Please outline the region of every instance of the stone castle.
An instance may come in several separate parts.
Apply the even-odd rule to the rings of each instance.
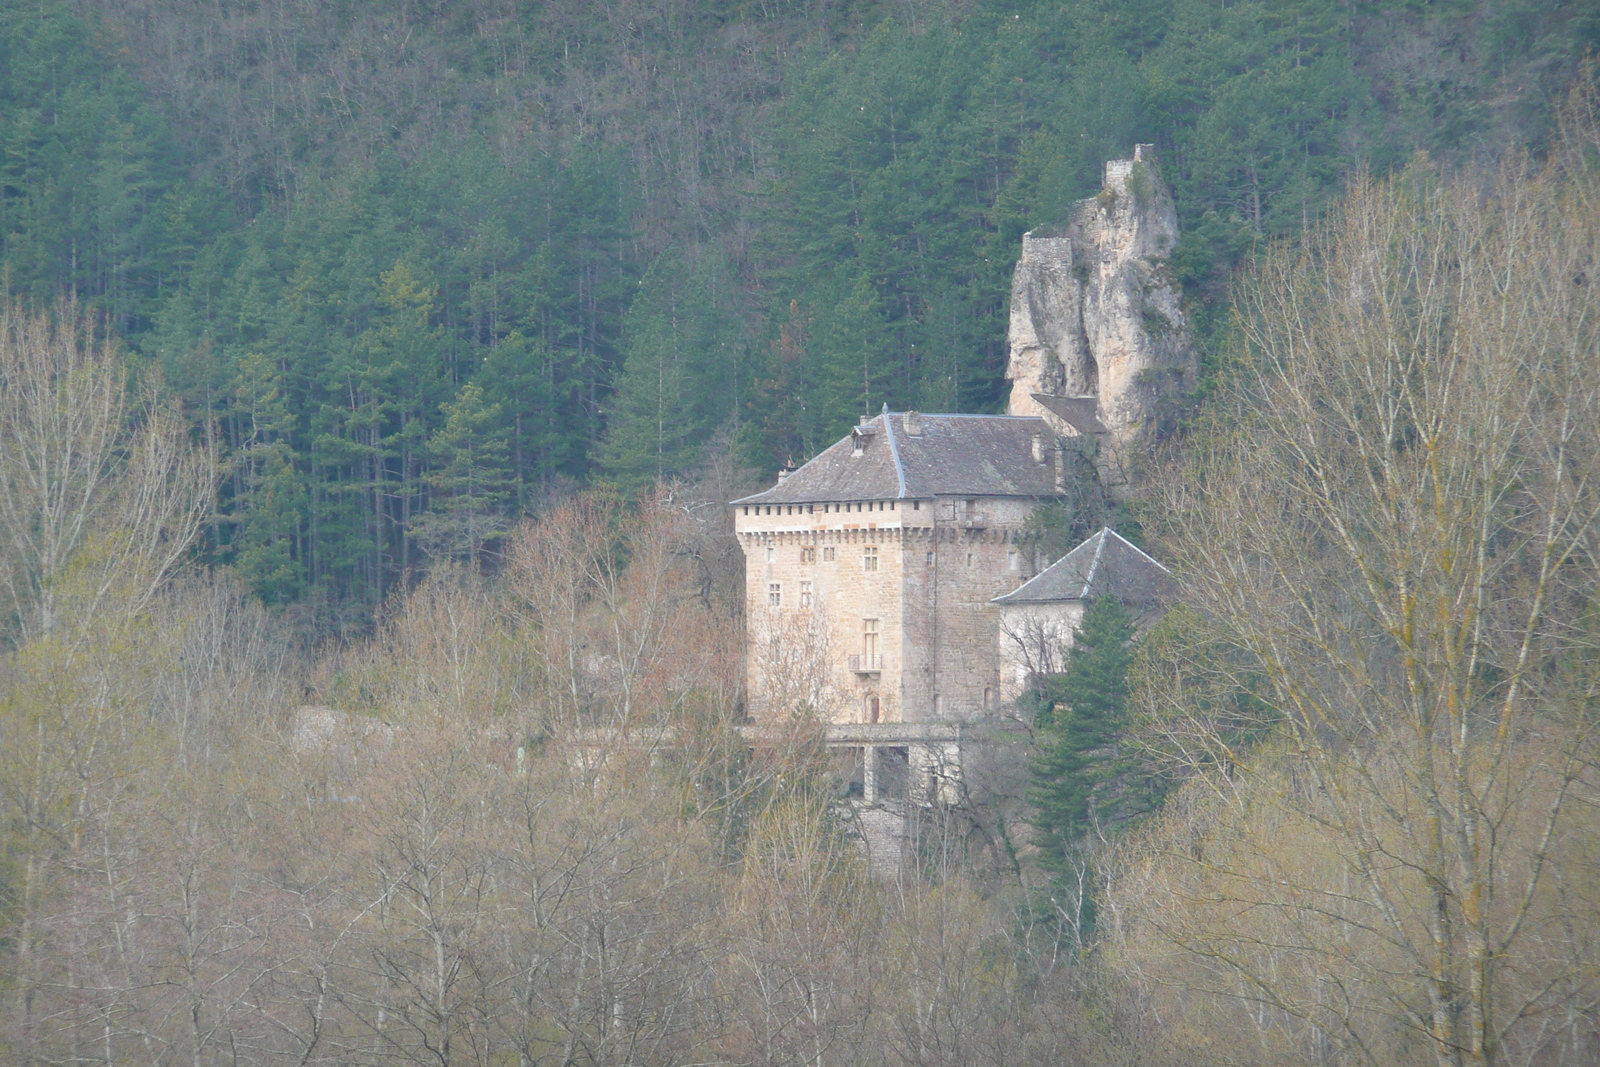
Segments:
[[[935,797],[950,781],[942,772],[958,761],[963,727],[984,722],[1017,696],[1050,648],[1069,641],[1087,600],[1111,592],[1136,603],[1158,601],[1165,591],[1165,568],[1107,529],[1056,562],[1044,558],[1028,520],[1037,507],[1066,493],[1076,457],[1093,453],[1102,482],[1114,493],[1127,486],[1129,459],[1166,396],[1192,386],[1195,370],[1186,324],[1164,263],[1177,237],[1176,215],[1149,146],[1138,146],[1132,159],[1108,162],[1102,193],[1079,204],[1059,232],[1026,234],[1013,282],[1010,317],[1009,402],[1005,416],[884,411],[863,419],[846,436],[765,491],[733,502],[735,530],[746,557],[747,703],[757,724],[803,702],[829,719],[829,743],[858,750],[867,801],[878,791],[880,759],[901,760],[907,796]]]

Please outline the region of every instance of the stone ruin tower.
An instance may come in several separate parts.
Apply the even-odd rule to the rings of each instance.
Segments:
[[[1065,227],[1037,229],[1023,236],[1021,257],[1014,271],[1010,305],[1008,379],[1011,385],[1007,414],[1042,417],[1062,436],[1093,436],[1098,476],[1113,495],[1124,496],[1128,488],[1127,464],[1135,447],[1151,432],[1162,398],[1193,389],[1196,372],[1191,336],[1167,260],[1178,238],[1177,216],[1170,192],[1161,178],[1153,145],[1136,145],[1132,158],[1106,162],[1102,192],[1076,204]]]

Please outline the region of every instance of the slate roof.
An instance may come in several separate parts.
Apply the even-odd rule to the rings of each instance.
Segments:
[[[885,412],[856,427],[850,435],[830,446],[772,488],[732,503],[794,503],[896,499],[927,499],[940,495],[1043,497],[1058,496],[1050,453],[1055,438],[1041,417],[953,414],[911,414],[920,424],[920,434],[906,433],[907,414]],[[1044,462],[1034,460],[1033,437],[1042,436]],[[854,455],[854,441],[859,437],[865,442],[861,456]]]
[[[1107,428],[1100,420],[1097,413],[1098,399],[1092,396],[1080,397],[1067,397],[1033,393],[1032,399],[1068,423],[1081,433],[1090,434],[1106,432]]]
[[[1015,590],[991,601],[998,604],[1043,603],[1091,599],[1112,594],[1128,605],[1152,604],[1169,598],[1175,590],[1169,570],[1108,527],[1090,537],[1053,564]]]

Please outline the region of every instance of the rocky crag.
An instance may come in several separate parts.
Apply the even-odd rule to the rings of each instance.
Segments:
[[[1077,204],[1066,227],[1036,230],[1024,235],[1022,253],[1014,273],[1010,306],[1008,379],[1011,383],[1008,413],[1043,417],[1063,435],[1092,435],[1097,445],[1097,469],[1107,488],[1120,496],[1128,488],[1130,455],[1150,435],[1164,399],[1192,389],[1196,372],[1191,336],[1167,262],[1178,237],[1177,217],[1170,192],[1160,176],[1152,145],[1138,145],[1131,159],[1107,161],[1102,192]]]

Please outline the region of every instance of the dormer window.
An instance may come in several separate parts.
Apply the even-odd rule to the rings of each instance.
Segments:
[[[852,456],[858,457],[863,455],[875,433],[875,428],[868,425],[858,425],[851,430]]]

